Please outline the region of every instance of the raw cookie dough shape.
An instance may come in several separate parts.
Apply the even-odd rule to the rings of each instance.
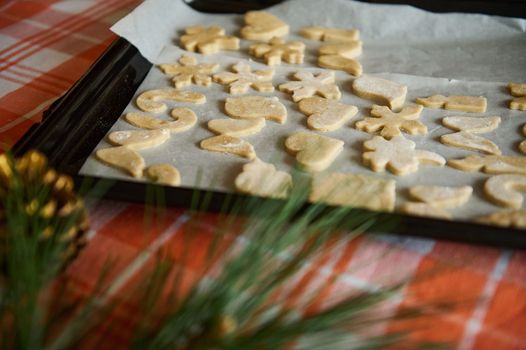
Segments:
[[[248,142],[239,138],[231,136],[225,135],[220,135],[205,139],[200,142],[200,146],[202,149],[210,151],[236,155],[245,158],[250,159],[254,159],[256,156],[253,146]]]
[[[484,183],[484,191],[487,198],[497,205],[510,208],[517,209],[521,208],[523,200],[523,197],[521,193],[526,191],[526,175],[510,174],[503,174],[491,177]]]
[[[287,118],[287,111],[284,105],[279,100],[277,97],[253,96],[242,96],[244,97],[226,98],[225,109],[226,114],[235,119],[248,119],[263,118],[274,121],[281,124],[285,123]]]
[[[412,198],[438,208],[453,208],[458,207],[466,203],[471,197],[473,190],[471,186],[452,187],[448,186],[426,186],[419,185],[409,188],[409,194]]]
[[[126,146],[131,149],[135,150],[139,150],[151,148],[161,145],[170,137],[170,131],[166,129],[155,129],[153,130],[135,130],[117,131],[111,132],[108,136],[108,140],[111,144],[119,146]]]
[[[210,54],[219,52],[221,50],[239,50],[239,38],[232,36],[225,36],[225,32],[223,28],[216,26],[205,27],[201,26],[193,26],[185,29],[185,34],[180,39],[182,46],[187,50],[193,52],[199,52],[203,54]]]
[[[494,212],[494,213],[476,218],[474,221],[479,223],[486,224],[523,229],[526,229],[526,209],[516,209],[514,210],[505,210]]]
[[[286,36],[289,32],[289,26],[284,22],[275,16],[265,11],[250,11],[245,14],[244,18],[246,25],[241,30],[241,37],[248,40],[267,41],[275,37],[281,37]]]
[[[196,104],[202,104],[206,102],[206,96],[200,93],[189,91],[182,91],[172,88],[165,89],[157,89],[145,91],[137,97],[136,101],[137,107],[146,112],[160,113],[165,111],[167,109],[167,105],[160,100],[171,100],[181,102],[188,102]]]
[[[118,146],[120,147],[115,147],[100,149],[95,152],[96,158],[108,165],[122,170],[137,178],[142,176],[145,165],[145,161],[138,153],[126,146]]]
[[[193,111],[187,108],[175,108],[171,110],[171,117],[176,121],[167,121],[154,117],[140,113],[127,113],[125,116],[125,120],[132,125],[140,128],[153,130],[154,129],[166,129],[173,133],[177,133],[187,131],[195,125],[197,121],[197,117]]]
[[[508,86],[511,95],[517,97],[521,97],[526,96],[526,84],[509,82]]]
[[[299,64],[303,63],[304,57],[305,43],[298,41],[293,41],[285,42],[279,38],[273,38],[267,43],[258,43],[252,44],[249,48],[249,54],[258,58],[264,58],[267,65],[280,65],[282,60],[291,64]]]
[[[362,76],[362,77],[355,79],[352,84],[353,91],[357,96],[368,99],[380,104],[388,105],[392,110],[396,110],[402,107],[405,101],[407,90],[407,86],[388,80],[370,76]]]
[[[518,98],[514,98],[510,101],[509,108],[513,110],[517,110],[526,111],[526,97],[516,97]]]
[[[324,132],[337,130],[353,117],[357,114],[358,110],[356,106],[346,104],[316,96],[305,98],[298,103],[298,107],[301,112],[308,116],[307,123],[309,128],[318,131]]]
[[[290,189],[292,186],[292,176],[286,172],[276,170],[274,165],[262,161],[256,157],[252,162],[248,163],[243,166],[243,171],[236,177],[235,182],[236,189],[241,192],[258,196],[276,198],[286,198]]]
[[[522,174],[526,175],[526,157],[494,155],[472,155],[467,157],[459,159],[452,159],[448,160],[448,166],[467,172],[479,171],[490,174]]]
[[[416,103],[417,103],[429,108],[443,108],[447,110],[452,110],[466,112],[472,112],[485,113],[487,105],[487,101],[485,97],[481,96],[452,96],[434,95],[429,97],[421,97],[416,99]]]
[[[153,182],[165,185],[175,186],[179,186],[181,182],[181,177],[179,171],[173,165],[165,163],[160,163],[158,164],[152,165],[146,168],[145,173],[148,179],[149,179]]]
[[[292,98],[294,102],[298,102],[304,98],[313,96],[317,94],[325,98],[338,100],[341,96],[341,93],[338,87],[334,82],[335,81],[334,72],[330,71],[324,71],[316,74],[316,75],[311,72],[305,71],[297,72],[293,76],[297,81],[289,82],[279,85],[279,90],[289,93],[292,93]]]
[[[479,151],[487,154],[496,155],[500,155],[501,153],[500,149],[495,143],[490,140],[480,136],[471,133],[469,132],[462,131],[454,133],[440,136],[440,140],[443,144],[463,149],[475,151]]]
[[[344,142],[340,140],[308,132],[296,132],[288,137],[285,142],[285,147],[291,154],[295,155],[298,162],[304,170],[311,172],[315,172],[324,170],[330,166],[335,159],[341,152],[343,148]]]
[[[344,57],[336,54],[331,55],[322,55],[318,57],[318,64],[320,67],[332,69],[341,70],[346,72],[354,76],[360,76],[363,71],[362,65],[357,61],[353,59]]]
[[[212,81],[211,75],[217,70],[219,66],[218,64],[202,63],[198,64],[196,58],[192,55],[184,54],[179,59],[177,64],[160,64],[159,66],[163,73],[175,76],[172,80],[177,89],[190,85],[192,82],[201,86],[209,86]]]
[[[213,80],[218,83],[225,85],[229,85],[229,92],[232,94],[242,94],[247,92],[250,87],[251,87],[260,92],[270,92],[275,91],[271,81],[274,74],[274,69],[258,70],[252,72],[250,65],[241,61],[232,66],[233,72],[222,72],[213,75]]]
[[[234,119],[222,118],[220,119],[213,119],[208,122],[208,128],[215,133],[237,137],[247,136],[255,134],[262,130],[265,126],[265,118],[248,119],[244,120],[240,119],[238,120]]]
[[[309,201],[314,202],[323,202],[332,205],[342,205],[389,212],[393,211],[396,197],[395,190],[396,181],[389,179],[384,179],[372,176],[363,175],[348,173],[332,173],[328,174],[322,173],[313,176]]]
[[[318,51],[319,55],[339,55],[339,56],[351,59],[358,57],[362,54],[362,41],[357,40],[355,41],[350,41],[346,43],[327,44],[320,47]]]
[[[380,136],[376,136],[369,140],[364,142],[364,147],[366,151],[363,154],[363,160],[364,164],[370,167],[374,172],[381,172],[387,169],[396,175],[406,175],[417,171],[420,163],[439,166],[443,166],[446,162],[444,158],[436,153],[424,150],[416,150],[414,142],[405,138],[401,135],[397,135],[390,140],[387,140]]]
[[[526,140],[522,140],[518,147],[521,153],[526,154]],[[526,124],[524,124],[522,128],[522,132],[525,137],[526,135]]]
[[[393,112],[388,107],[384,106],[373,105],[371,112],[372,117],[368,117],[362,120],[358,121],[355,125],[357,129],[370,133],[374,133],[380,130],[380,135],[388,140],[395,136],[400,135],[402,130],[412,135],[417,134],[423,135],[427,133],[427,128],[424,124],[417,120],[420,117],[423,107],[419,105],[407,106],[403,108],[400,112]]]
[[[405,214],[417,216],[429,217],[448,220],[451,219],[451,214],[447,211],[443,209],[434,206],[427,203],[415,202],[406,202],[400,206],[399,211]]]
[[[313,40],[329,42],[351,42],[359,40],[359,31],[355,29],[334,28],[317,26],[311,26],[309,27],[305,27],[301,29],[300,34],[306,38]]]
[[[489,132],[495,129],[500,125],[501,119],[499,116],[483,117],[476,117],[454,116],[451,116],[442,118],[442,124],[447,127],[453,130],[459,131],[463,131],[473,133],[484,133]]]

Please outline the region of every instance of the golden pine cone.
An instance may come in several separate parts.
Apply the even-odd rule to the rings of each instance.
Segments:
[[[58,173],[48,166],[47,157],[38,151],[29,151],[23,156],[15,160],[7,154],[0,155],[0,261],[1,271],[7,271],[7,257],[9,246],[9,235],[16,234],[37,235],[38,249],[51,239],[61,245],[60,262],[63,268],[78,255],[78,253],[85,244],[85,237],[88,227],[88,216],[82,200],[75,194],[73,180],[69,176]],[[26,223],[22,229],[13,226],[9,221],[9,215],[15,216]]]

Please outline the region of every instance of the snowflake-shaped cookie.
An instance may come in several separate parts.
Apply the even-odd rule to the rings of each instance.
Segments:
[[[358,121],[355,125],[357,129],[370,133],[376,132],[380,129],[380,135],[388,140],[395,136],[400,135],[402,130],[410,134],[427,134],[427,128],[424,124],[417,120],[422,112],[423,108],[421,105],[416,105],[404,107],[400,112],[394,112],[386,106],[373,105],[371,112],[372,117],[368,117],[363,120]]]
[[[406,175],[417,171],[420,163],[441,166],[445,164],[446,160],[441,156],[433,152],[422,150],[416,150],[414,142],[405,138],[401,135],[397,135],[390,140],[387,140],[380,136],[376,136],[364,143],[365,152],[363,154],[363,160],[364,164],[370,166],[373,171],[377,172],[381,172],[387,169],[396,175]]]
[[[254,44],[249,47],[249,54],[259,58],[263,57],[267,65],[280,65],[282,58],[286,63],[299,64],[303,63],[305,44],[299,41],[293,41],[285,42],[279,38],[272,38],[269,43],[258,43]]]
[[[337,85],[334,84],[335,79],[333,71],[324,71],[315,75],[311,72],[304,71],[302,72],[296,72],[293,77],[298,80],[279,85],[280,91],[284,91],[292,94],[292,98],[295,103],[307,97],[310,97],[316,94],[329,99],[333,99],[337,100],[341,98],[341,93]]]
[[[201,26],[193,26],[185,29],[185,34],[180,39],[182,45],[187,51],[198,52],[205,54],[210,54],[215,53],[221,50],[239,50],[239,38],[232,36],[225,36],[225,32],[223,28],[216,26],[205,27]]]
[[[250,65],[244,62],[239,62],[232,67],[232,72],[223,72],[213,75],[213,79],[214,81],[224,85],[229,85],[229,90],[231,94],[241,94],[246,92],[251,87],[258,91],[265,92],[270,92],[275,91],[271,81],[274,73],[274,69],[260,70],[252,71]]]
[[[208,86],[212,83],[211,74],[215,72],[219,66],[218,64],[202,63],[198,64],[196,59],[194,56],[185,54],[181,56],[177,63],[173,64],[163,64],[159,65],[160,69],[166,74],[174,76],[173,81],[176,88],[180,88],[189,85],[193,82],[198,85],[204,86]]]

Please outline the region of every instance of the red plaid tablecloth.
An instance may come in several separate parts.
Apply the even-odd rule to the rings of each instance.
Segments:
[[[526,253],[437,241],[384,236],[367,237],[330,244],[321,256],[304,267],[295,285],[283,291],[290,299],[301,298],[305,290],[324,283],[324,296],[335,296],[353,289],[374,289],[398,280],[411,280],[399,298],[384,310],[387,315],[394,314],[401,305],[431,301],[470,301],[432,318],[413,322],[416,337],[452,342],[462,349],[526,349]],[[65,92],[84,73],[115,37],[107,28],[138,4],[139,0],[6,0],[0,4],[0,143],[4,149],[16,142],[32,124],[40,119],[42,111]],[[144,206],[103,201],[90,206],[92,225],[89,244],[67,272],[79,287],[88,291],[95,283],[100,269],[109,256],[117,262],[111,289],[117,294],[135,280],[138,273],[151,265],[153,257],[160,248],[176,251],[181,248],[183,234],[187,227],[187,214],[177,210],[168,210],[168,219],[154,229],[143,226]],[[203,251],[212,234],[215,217],[209,214],[192,241],[194,253],[189,261],[182,262],[189,280],[197,278]],[[399,324],[386,323],[378,326],[377,332],[399,328]],[[321,300],[311,308],[321,307],[325,301]]]

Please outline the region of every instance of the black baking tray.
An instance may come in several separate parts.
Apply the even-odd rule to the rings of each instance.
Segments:
[[[152,66],[134,47],[123,38],[118,38],[110,46],[92,66],[66,94],[56,101],[45,111],[41,122],[32,126],[13,148],[13,153],[17,156],[36,148],[48,156],[50,164],[58,170],[72,176],[77,186],[88,183],[107,185],[108,189],[103,193],[103,198],[143,203],[147,195],[153,191],[163,191],[166,206],[188,208],[192,205],[199,207],[199,198],[206,203],[207,210],[211,212],[228,211],[230,208],[224,204],[249,199],[245,195],[176,187],[160,186],[129,181],[104,179],[95,177],[77,175],[80,169],[95,147],[119,117]],[[526,232],[522,230],[483,225],[470,222],[451,221],[396,214],[381,214],[380,221],[392,222],[396,219],[395,229],[390,229],[389,233],[399,234],[521,249],[526,248]],[[239,2],[221,0],[222,10],[230,9],[232,13],[264,6],[266,1],[245,1],[243,7],[239,7]],[[217,1],[187,1],[200,10],[217,11]],[[452,8],[453,2],[445,1],[441,11],[462,11],[462,8]],[[512,1],[507,4],[516,11],[517,1]],[[260,201],[275,201],[267,198]],[[213,5],[206,9],[206,3]],[[361,212],[369,213],[366,209]]]

